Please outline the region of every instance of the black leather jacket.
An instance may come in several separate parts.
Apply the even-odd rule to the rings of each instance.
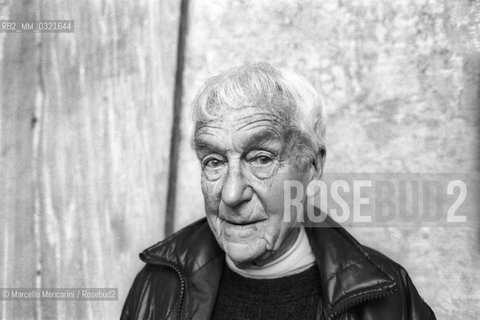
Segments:
[[[353,237],[328,218],[325,223],[327,227],[306,227],[306,232],[316,258],[320,273],[322,298],[317,309],[317,319],[327,319],[404,320],[435,319],[433,312],[418,294],[407,273],[402,267],[379,253],[358,243]],[[137,276],[128,295],[120,319],[209,319],[214,307],[224,262],[224,253],[219,247],[204,218],[181,230],[141,253],[140,258],[147,264]]]

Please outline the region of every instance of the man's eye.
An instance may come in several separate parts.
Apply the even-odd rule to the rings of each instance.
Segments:
[[[253,158],[251,161],[252,164],[256,166],[264,166],[270,164],[273,160],[271,157],[262,155],[263,156],[258,156]]]
[[[204,166],[212,168],[216,168],[222,165],[223,162],[220,160],[215,158],[211,158],[204,161]]]

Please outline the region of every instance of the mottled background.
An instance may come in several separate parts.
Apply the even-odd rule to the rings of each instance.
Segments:
[[[199,168],[190,146],[191,124],[189,106],[199,86],[210,76],[240,64],[263,61],[304,74],[324,96],[328,109],[326,172],[460,173],[479,176],[480,3],[475,1],[407,0],[388,1],[252,1],[190,0],[189,7],[181,104],[174,104],[176,67],[179,57],[177,50],[181,2],[173,0],[131,2],[107,0],[82,3],[69,0],[58,3],[36,0],[0,1],[0,19],[75,19],[74,34],[20,34],[0,33],[0,214],[0,287],[119,287],[118,302],[56,302],[0,301],[0,319],[117,319],[132,279],[142,265],[136,253],[165,236],[167,193],[176,194],[174,221],[175,231],[203,215]],[[397,227],[349,228],[360,241],[379,250],[406,267],[424,299],[433,307],[438,319],[477,319],[480,314],[480,246],[476,219],[478,207],[472,206],[466,227],[401,228]],[[178,159],[169,151],[173,131],[180,150]],[[168,181],[171,167],[179,174],[176,187]],[[182,117],[174,121],[174,106]]]

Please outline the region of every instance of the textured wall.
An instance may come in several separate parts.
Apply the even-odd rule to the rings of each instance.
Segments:
[[[44,318],[117,319],[126,293],[141,264],[137,258],[138,251],[163,237],[164,209],[166,202],[179,1],[106,1],[82,2],[24,1],[0,1],[0,19],[75,19],[75,34],[0,34],[0,287],[119,287],[118,302],[0,302],[1,319]],[[478,175],[479,78],[480,74],[479,3],[470,1],[338,1],[288,0],[253,1],[191,0],[191,8],[183,105],[189,106],[194,94],[207,77],[236,65],[262,60],[303,73],[326,98],[329,116],[326,172],[457,172]],[[352,232],[363,242],[385,253],[406,267],[423,296],[441,319],[473,319],[480,308],[478,224],[462,228],[351,228]],[[189,144],[191,126],[189,108],[184,108],[177,197],[176,230],[203,215],[199,168]],[[471,207],[471,213],[476,215],[479,207]]]
[[[276,1],[217,1],[192,1],[187,55],[185,104],[190,104],[196,91],[207,77],[234,66],[250,62],[267,61],[278,66],[291,68],[305,75],[326,98],[328,112],[326,172],[458,172],[478,174],[479,84],[479,35],[480,7],[473,2],[447,1]],[[475,319],[480,309],[480,277],[476,225],[463,228],[351,228],[352,232],[363,242],[385,253],[406,267],[422,295],[435,311],[439,319]],[[199,179],[199,167],[189,146],[191,130],[190,115],[187,107],[184,116],[177,205],[177,228],[203,215]],[[476,216],[478,206],[471,211]]]
[[[179,8],[180,1],[111,1],[90,2],[62,1],[0,1],[0,19],[74,19],[75,33],[0,33],[0,151],[0,288],[118,288],[119,301],[0,301],[0,319],[118,319],[125,297],[136,273],[143,265],[138,258],[138,252],[163,237],[167,182]]]

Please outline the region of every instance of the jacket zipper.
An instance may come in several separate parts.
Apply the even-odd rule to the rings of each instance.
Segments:
[[[388,290],[384,290],[377,292],[376,292],[369,294],[364,295],[356,299],[354,299],[350,301],[345,302],[339,306],[336,310],[333,310],[330,312],[329,319],[333,319],[345,312],[349,309],[355,306],[359,305],[368,301],[377,299],[385,297],[392,294],[396,291],[396,287],[395,286],[391,286],[386,288]]]
[[[160,261],[155,261],[149,260],[148,263],[168,267],[172,269],[176,272],[180,279],[181,288],[180,293],[180,299],[178,309],[178,315],[177,319],[180,320],[182,319],[182,312],[184,299],[186,283],[185,279],[182,273],[176,265],[172,263]]]

